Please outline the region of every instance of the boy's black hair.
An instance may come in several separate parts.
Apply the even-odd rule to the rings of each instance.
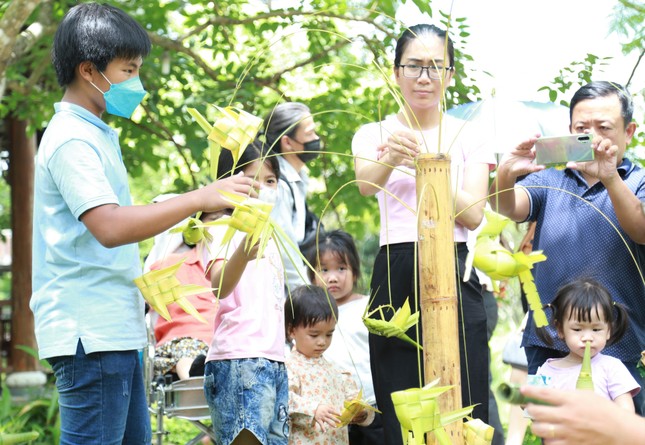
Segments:
[[[307,255],[307,261],[317,269],[320,267],[319,260],[325,253],[332,253],[340,261],[345,263],[351,269],[354,280],[354,284],[360,279],[361,273],[359,255],[353,237],[347,232],[340,230],[335,230],[327,232],[320,232],[318,236],[318,243],[315,249],[311,249]],[[307,271],[310,282],[315,282],[315,274],[313,270],[308,267]]]
[[[592,311],[596,312],[599,317],[608,323],[610,331],[610,336],[606,344],[608,346],[613,344],[620,340],[626,332],[629,320],[626,308],[613,300],[608,290],[601,283],[589,278],[581,278],[561,287],[558,291],[552,303],[548,305],[552,310],[553,325],[560,334],[563,330],[565,317],[586,322],[591,321]],[[538,336],[548,344],[552,345],[552,338],[546,334],[544,328],[537,329]]]
[[[235,169],[233,169],[233,156],[231,151],[226,149],[222,149],[219,158],[218,164],[217,179],[219,179],[238,174],[244,170],[247,166],[257,160],[261,160],[269,165],[276,177],[276,179],[280,179],[280,169],[278,160],[276,155],[270,152],[267,145],[258,139],[249,144],[246,148],[235,165]]]
[[[144,58],[150,53],[151,43],[147,34],[141,25],[123,11],[110,5],[91,3],[84,3],[75,6],[68,11],[59,26],[55,34],[52,52],[52,60],[56,73],[59,86],[66,87],[74,81],[77,67],[80,63],[88,61],[93,63],[99,71],[104,72],[109,63],[118,58],[130,60],[140,57]]]
[[[338,307],[334,299],[328,296],[326,292],[323,288],[312,285],[303,285],[294,289],[291,293],[291,298],[285,302],[285,325],[287,336],[293,328],[312,326],[319,322],[338,319]]]

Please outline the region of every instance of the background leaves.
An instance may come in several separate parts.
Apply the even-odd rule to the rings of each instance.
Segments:
[[[375,243],[377,200],[360,196],[355,185],[343,186],[354,179],[350,140],[359,126],[392,113],[399,108],[385,85],[392,74],[393,47],[404,26],[393,19],[400,1],[333,0],[286,1],[230,0],[225,2],[194,0],[113,0],[113,4],[127,11],[146,28],[154,44],[140,76],[149,94],[133,122],[105,115],[107,122],[120,130],[125,163],[130,173],[134,201],[144,204],[160,193],[180,193],[208,182],[205,135],[185,110],[191,106],[208,116],[210,105],[235,105],[262,117],[276,104],[285,100],[301,101],[309,105],[319,125],[318,130],[327,153],[310,164],[312,180],[311,208],[319,214],[338,190],[323,219],[327,228],[342,227],[370,247]],[[62,97],[50,63],[50,51],[54,30],[66,11],[77,2],[70,0],[11,0],[0,5],[0,26],[11,39],[12,51],[0,65],[0,117],[11,115],[29,120],[31,132],[41,133],[51,116],[53,103]],[[420,9],[448,28],[455,44],[458,73],[447,97],[447,107],[480,99],[475,60],[468,54],[469,30],[467,20],[432,9],[432,1],[413,0]],[[594,69],[612,61],[587,54],[584,60],[571,62],[550,84],[542,88],[546,100],[566,103],[573,90],[590,79]],[[634,2],[623,0],[616,12],[617,31],[634,38],[624,51],[642,51],[644,8]],[[9,219],[3,211],[0,227],[9,227]],[[643,142],[643,132],[639,131],[633,146]],[[0,195],[0,206],[8,201]],[[3,197],[7,187],[0,186]]]

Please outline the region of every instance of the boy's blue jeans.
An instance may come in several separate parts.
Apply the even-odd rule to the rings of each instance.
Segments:
[[[151,444],[151,429],[141,365],[138,351],[114,351],[86,354],[79,340],[76,355],[55,357],[48,360],[54,371],[59,397],[61,424],[60,445]]]

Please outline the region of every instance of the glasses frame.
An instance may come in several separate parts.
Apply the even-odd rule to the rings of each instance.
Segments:
[[[402,69],[403,77],[408,78],[420,78],[425,70],[429,79],[434,80],[439,80],[449,72],[453,70],[454,66],[442,66],[436,65],[424,66],[413,64],[407,64],[405,65],[401,64],[397,66]],[[420,68],[420,71],[418,75],[406,75],[406,68],[414,68]],[[439,70],[443,71],[440,75]]]

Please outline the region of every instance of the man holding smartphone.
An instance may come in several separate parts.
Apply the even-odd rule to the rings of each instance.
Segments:
[[[547,168],[534,162],[536,137],[528,139],[504,155],[491,188],[490,202],[493,209],[515,221],[536,221],[535,249],[543,250],[548,259],[534,266],[535,281],[543,304],[550,303],[559,288],[577,278],[585,277],[594,278],[609,289],[613,298],[629,308],[630,323],[628,331],[622,340],[602,351],[623,361],[642,387],[644,382],[636,368],[645,340],[645,287],[642,272],[645,261],[645,214],[642,207],[645,197],[645,171],[623,156],[635,132],[636,124],[632,122],[633,106],[631,96],[623,86],[601,80],[581,87],[573,96],[570,107],[570,133],[588,133],[593,136],[594,161],[568,162],[565,169]],[[531,315],[527,324],[522,344],[526,350],[529,374],[533,374],[547,359],[566,355],[567,347],[554,330],[547,328],[555,346],[550,347],[537,336]],[[644,400],[642,391],[634,400],[636,411],[643,416]]]

